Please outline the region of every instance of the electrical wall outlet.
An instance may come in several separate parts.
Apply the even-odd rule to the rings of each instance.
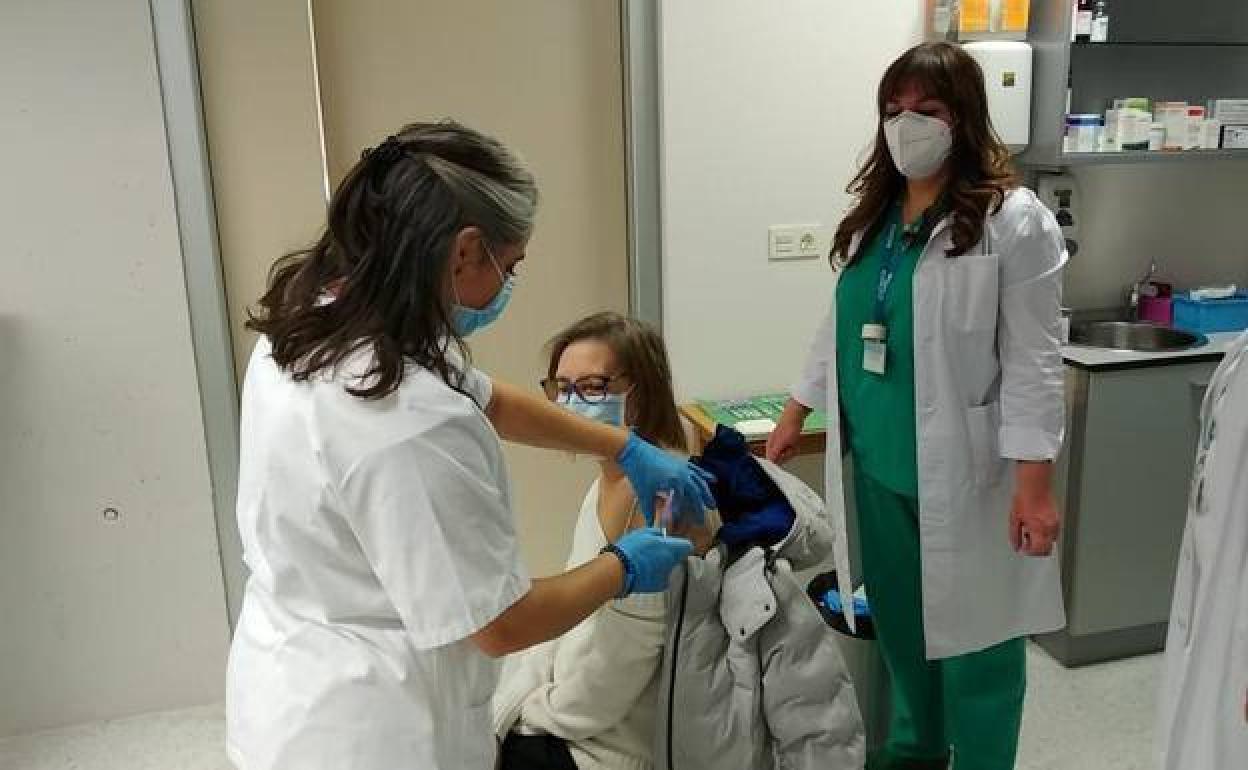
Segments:
[[[1071,175],[1063,173],[1040,172],[1036,179],[1036,195],[1053,213],[1062,230],[1068,251],[1072,257],[1078,250],[1079,226],[1080,217],[1078,189],[1074,179]]]
[[[1074,227],[1078,208],[1078,198],[1075,180],[1069,174],[1041,172],[1038,176],[1036,186],[1037,197],[1051,210],[1063,228]]]
[[[812,259],[827,255],[829,248],[829,239],[825,228],[820,224],[809,224],[805,225],[773,225],[768,228],[768,260]]]

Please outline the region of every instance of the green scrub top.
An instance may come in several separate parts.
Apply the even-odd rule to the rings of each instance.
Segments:
[[[864,369],[863,325],[875,322],[875,305],[881,269],[891,229],[897,226],[897,237],[901,239],[901,206],[891,205],[871,238],[860,247],[859,256],[841,275],[836,294],[837,330],[836,346],[839,401],[849,444],[856,466],[861,472],[893,492],[912,498],[918,498],[917,441],[913,337],[913,276],[926,242],[924,236],[910,239],[899,257],[884,305],[884,323],[887,327],[887,347],[885,373],[881,376]]]

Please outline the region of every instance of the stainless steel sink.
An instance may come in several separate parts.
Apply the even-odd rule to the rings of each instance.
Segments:
[[[1207,344],[1207,338],[1201,335],[1148,323],[1134,322],[1104,322],[1073,323],[1070,333],[1070,342],[1075,345],[1144,352],[1160,352],[1184,350]]]

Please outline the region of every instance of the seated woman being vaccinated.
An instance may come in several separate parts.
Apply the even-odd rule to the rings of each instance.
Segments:
[[[664,638],[667,597],[661,593],[637,594],[611,601],[561,637],[507,660],[494,704],[495,727],[502,744],[502,770],[540,768],[575,770],[651,768],[658,676]],[[602,313],[575,323],[552,340],[547,377],[542,384],[548,399],[586,417],[612,425],[627,426],[652,443],[671,450],[687,451],[687,436],[674,399],[669,362],[661,337],[648,324],[612,313]],[[642,508],[627,478],[611,463],[604,463],[584,498],[567,563],[570,568],[591,560],[630,530],[646,526]],[[712,513],[705,528],[685,532],[703,552],[709,541]]]

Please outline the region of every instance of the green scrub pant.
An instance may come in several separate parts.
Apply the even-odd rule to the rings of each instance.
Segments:
[[[868,770],[894,770],[942,767],[952,748],[955,770],[1011,770],[1014,766],[1026,684],[1024,639],[1013,639],[979,652],[936,661],[926,660],[922,613],[921,564],[917,500],[896,493],[858,472],[855,482],[864,575],[882,655],[890,679],[892,709],[883,754],[869,761]]]

